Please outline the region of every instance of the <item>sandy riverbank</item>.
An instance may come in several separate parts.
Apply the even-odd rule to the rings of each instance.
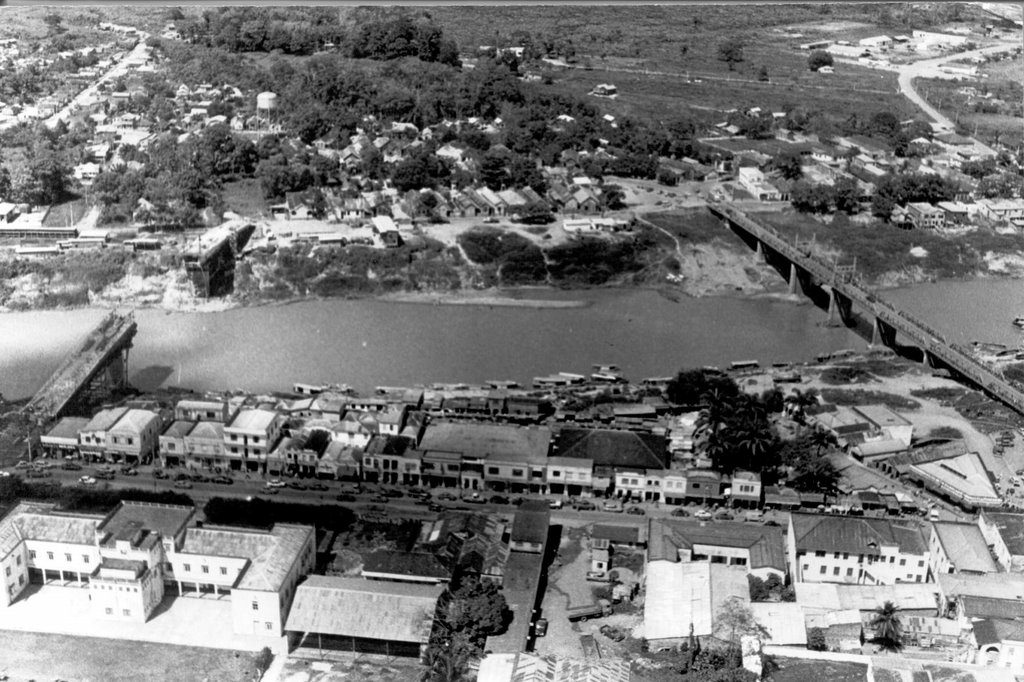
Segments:
[[[490,290],[446,292],[395,292],[377,297],[378,299],[391,302],[414,303],[438,305],[464,305],[545,308],[580,308],[590,306],[591,302],[583,300],[558,300],[531,298],[521,298],[510,294],[509,290],[488,289]]]

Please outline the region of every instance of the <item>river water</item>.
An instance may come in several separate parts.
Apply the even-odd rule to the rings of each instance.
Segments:
[[[867,346],[865,341],[848,330],[824,327],[825,314],[814,306],[764,298],[717,297],[669,299],[651,290],[591,290],[544,293],[544,297],[587,301],[587,307],[558,309],[468,305],[435,305],[374,300],[325,300],[243,308],[217,313],[175,313],[142,308],[136,312],[139,329],[130,358],[130,379],[139,388],[150,389],[161,383],[204,390],[241,389],[252,391],[288,390],[294,382],[338,382],[366,391],[376,386],[440,382],[482,382],[489,379],[511,379],[526,384],[535,376],[561,371],[585,373],[595,364],[618,364],[629,378],[671,375],[684,366],[725,365],[734,360],[804,362],[823,352]],[[101,309],[0,314],[0,394],[12,399],[31,395],[105,314]]]

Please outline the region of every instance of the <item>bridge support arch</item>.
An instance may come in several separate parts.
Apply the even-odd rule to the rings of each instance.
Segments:
[[[804,287],[801,277],[801,273],[795,262],[790,263],[788,282],[788,294],[799,294]]]

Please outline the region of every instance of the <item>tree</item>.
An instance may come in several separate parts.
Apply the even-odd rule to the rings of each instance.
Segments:
[[[726,62],[730,71],[735,70],[735,64],[745,61],[743,52],[744,44],[741,38],[733,37],[725,40],[719,44],[717,52],[719,60]]]
[[[822,50],[813,50],[808,57],[808,66],[811,71],[816,72],[821,68],[827,66],[831,67],[835,64],[832,56],[829,52]]]
[[[802,166],[802,157],[800,153],[791,149],[787,149],[776,156],[773,160],[775,167],[785,179],[792,180],[796,180],[802,177],[803,173]]]
[[[819,627],[814,627],[807,630],[807,649],[814,651],[827,651],[827,644],[824,631]]]
[[[256,658],[255,663],[256,666],[261,675],[269,669],[274,657],[272,652],[269,647],[264,647],[259,653]]]
[[[714,620],[714,635],[730,643],[730,649],[738,654],[741,650],[741,641],[744,636],[756,637],[762,641],[766,641],[770,639],[767,629],[757,621],[752,612],[739,597],[730,597],[720,608]]]
[[[63,154],[47,142],[41,141],[34,146],[28,165],[27,175],[17,193],[21,195],[21,200],[34,205],[47,205],[57,203],[65,197],[70,183],[71,169]]]
[[[837,211],[841,211],[848,214],[856,213],[860,207],[860,199],[861,193],[859,185],[855,179],[848,177],[838,178],[832,188],[832,201]]]
[[[832,495],[836,494],[841,477],[840,473],[828,458],[822,457],[814,460],[806,459],[798,463],[794,468],[793,475],[789,482],[792,487],[802,492],[817,493],[824,495]]]
[[[899,607],[887,600],[883,605],[877,608],[871,622],[871,626],[875,632],[874,641],[887,650],[896,651],[902,649],[902,625],[899,615]]]
[[[770,592],[764,580],[757,576],[752,574],[748,574],[748,582],[750,597],[751,601],[767,601],[770,596]]]
[[[827,185],[810,183],[803,180],[798,180],[791,189],[791,202],[798,211],[810,213],[826,213],[831,210],[833,202],[833,193]]]

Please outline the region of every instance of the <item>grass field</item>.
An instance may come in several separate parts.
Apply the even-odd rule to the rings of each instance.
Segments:
[[[0,672],[22,679],[51,679],[100,680],[107,682],[132,682],[140,680],[187,682],[210,680],[221,682],[250,682],[256,671],[253,654],[222,650],[70,636],[2,631],[0,635],[0,647],[4,652]]]
[[[780,669],[770,675],[771,682],[807,682],[807,680],[827,680],[831,682],[863,682],[867,679],[867,666],[862,664],[843,662],[821,661],[812,661],[779,657],[775,659]]]
[[[253,217],[261,215],[268,215],[267,206],[259,181],[255,179],[246,179],[237,181],[225,183],[223,187],[223,198],[227,209],[246,217]]]
[[[73,225],[80,221],[85,215],[89,208],[88,203],[84,200],[80,199],[52,206],[43,221],[43,226],[54,227],[60,227]]]

